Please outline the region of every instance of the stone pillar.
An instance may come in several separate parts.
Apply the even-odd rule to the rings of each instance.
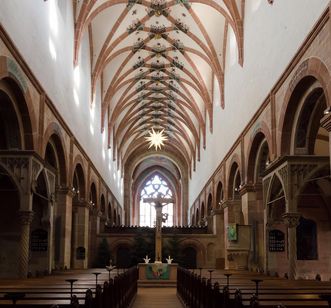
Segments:
[[[241,198],[242,209],[244,221],[243,224],[247,225],[252,223],[251,219],[252,213],[256,212],[256,196],[255,192],[252,187],[248,187],[248,185],[245,185],[241,190],[240,192]]]
[[[225,268],[228,269],[235,269],[235,264],[231,254],[228,250],[229,246],[228,235],[227,237],[228,229],[228,225],[233,223],[240,224],[242,215],[241,206],[241,200],[225,200],[227,201],[223,202],[222,207],[224,211],[224,242],[225,240],[224,246],[226,250],[225,255]]]
[[[224,253],[226,248],[225,245],[225,238],[224,217],[224,210],[222,209],[214,209],[211,216],[212,220],[213,233],[215,236],[216,234],[218,246],[217,244],[215,251],[216,259],[216,268],[223,269],[225,268],[225,253]]]
[[[261,184],[249,185],[245,184],[240,190],[242,210],[244,222],[244,225],[252,225],[252,231],[250,259],[249,261],[252,268],[261,267],[263,264],[264,254],[263,256],[264,246],[264,229],[263,222],[264,218],[263,213],[262,186]]]
[[[244,220],[243,216],[241,200],[232,200],[231,203],[230,208],[231,206],[234,217],[234,220],[232,222],[238,224],[244,224]],[[232,221],[228,221],[230,222]]]
[[[56,232],[60,232],[56,236],[58,237],[59,243],[55,243],[58,245],[59,253],[58,266],[61,268],[70,268],[71,248],[71,243],[72,221],[72,202],[73,194],[71,189],[67,188],[58,190],[57,195],[56,226]]]
[[[72,232],[74,232],[72,238],[72,265],[74,269],[84,269],[88,268],[88,256],[89,234],[89,215],[90,210],[88,202],[79,202],[76,204],[74,204],[74,219],[73,228]]]
[[[27,277],[29,262],[29,253],[30,231],[30,225],[32,221],[33,217],[33,212],[31,211],[20,211],[19,213],[19,217],[21,225],[20,249],[19,258],[19,275],[22,279]]]
[[[295,279],[296,277],[296,266],[297,254],[296,229],[297,225],[298,227],[300,217],[300,213],[294,212],[288,212],[283,214],[284,223],[288,228],[288,249],[289,267],[289,271],[288,273],[289,279]]]
[[[97,240],[97,236],[99,233],[100,220],[101,212],[95,208],[91,208],[93,209],[90,212],[90,217],[89,215],[90,222],[89,224],[90,228],[88,232],[89,236],[89,240],[88,263],[90,267],[94,267],[94,261],[97,254],[98,245]]]

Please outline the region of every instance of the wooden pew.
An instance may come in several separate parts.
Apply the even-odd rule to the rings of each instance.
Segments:
[[[107,282],[104,295],[101,286],[97,286],[96,279],[93,275],[93,271],[71,271],[60,273],[56,275],[42,278],[34,278],[23,280],[0,280],[0,307],[13,307],[14,301],[17,307],[26,308],[34,307],[43,308],[49,308],[53,305],[59,305],[59,307],[71,307],[71,295],[75,296],[80,304],[83,305],[85,301],[86,291],[88,288],[94,295],[97,287],[98,292],[93,301],[104,302],[106,297],[110,300],[111,293],[114,289],[118,290],[118,294],[114,294],[112,300],[122,301],[125,304],[132,299],[136,292],[134,281],[137,281],[137,275],[131,274],[127,271],[121,273],[117,270],[117,276],[114,272],[110,277],[110,273],[102,269],[99,278],[99,282],[108,281],[108,278],[115,279],[121,287],[113,284],[111,292]],[[78,280],[73,283],[72,294],[70,284],[66,281],[68,277],[73,277]],[[15,301],[15,294],[24,294],[24,296],[18,296]],[[129,279],[127,285],[123,280]],[[133,286],[128,288],[128,283]],[[122,291],[123,288],[129,291]]]
[[[236,289],[240,289],[244,307],[249,307],[252,295],[256,292],[256,285],[252,280],[257,278],[264,281],[259,284],[258,297],[259,307],[265,308],[276,307],[281,304],[287,307],[304,307],[308,308],[319,307],[328,307],[328,299],[319,296],[322,294],[331,294],[331,282],[324,282],[308,280],[301,280],[291,281],[277,277],[273,277],[256,273],[246,272],[237,272],[233,271],[230,276],[229,283],[230,299],[234,299]],[[227,285],[227,277],[224,276],[229,271],[214,271],[210,284],[217,283],[219,289],[222,290],[222,286]],[[211,271],[202,270],[201,275],[205,277],[209,277]],[[199,276],[201,270],[195,270],[195,275]]]

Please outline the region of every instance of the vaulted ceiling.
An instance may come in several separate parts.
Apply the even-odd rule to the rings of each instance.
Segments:
[[[206,129],[212,130],[213,94],[213,81],[215,77],[220,91],[220,101],[224,108],[224,70],[228,36],[231,27],[236,40],[239,64],[243,62],[243,22],[244,0],[128,0],[75,0],[75,61],[77,65],[79,52],[84,36],[88,34],[91,58],[92,102],[97,93],[101,94],[102,128],[108,129],[110,145],[116,158],[124,164],[126,159],[134,152],[148,151],[148,145],[144,137],[151,128],[164,131],[168,138],[162,151],[175,153],[190,166],[195,165],[195,160],[199,158],[200,145],[205,146]]]

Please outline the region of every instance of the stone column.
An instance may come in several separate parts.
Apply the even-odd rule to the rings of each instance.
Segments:
[[[288,249],[289,267],[289,271],[288,273],[289,279],[295,279],[296,277],[296,271],[297,249],[296,232],[296,228],[298,225],[301,214],[296,212],[289,212],[283,214],[284,223],[288,228]]]
[[[94,208],[92,208],[90,212],[89,220],[90,218],[89,226],[90,228],[88,232],[89,234],[89,242],[88,261],[89,267],[91,267],[95,266],[94,264],[95,258],[97,254],[98,245],[97,240],[97,235],[99,234],[101,213],[98,209]]]
[[[31,211],[21,211],[18,213],[21,225],[20,249],[19,258],[19,275],[22,279],[27,277],[29,262],[29,253],[30,231],[30,225],[33,219],[33,212]]]
[[[74,233],[72,237],[73,238],[72,249],[72,265],[74,269],[86,269],[88,266],[88,255],[89,233],[89,223],[90,207],[88,202],[81,201],[74,205],[75,209],[74,214],[74,222],[73,231]],[[79,256],[77,253],[77,247],[81,252]],[[85,251],[85,256],[82,252]]]
[[[213,234],[216,235],[218,244],[215,250],[216,260],[216,268],[224,269],[225,267],[225,238],[224,217],[224,210],[222,209],[214,209],[212,212],[212,216],[211,216],[213,221],[212,225],[213,229]]]
[[[253,268],[262,266],[264,257],[263,253],[264,249],[264,237],[263,214],[262,185],[260,184],[250,185],[246,184],[241,188],[240,192],[241,198],[242,210],[244,221],[244,225],[252,225],[252,232],[250,258],[249,263]]]
[[[243,222],[245,225],[253,223],[251,221],[251,213],[256,211],[256,194],[252,185],[246,185],[240,190],[241,200],[242,210],[243,214],[244,222]]]
[[[58,265],[62,268],[70,268],[71,246],[72,221],[72,203],[73,193],[71,189],[67,188],[58,190],[57,195],[57,200],[56,221],[59,223],[56,226],[56,232],[60,232],[57,235],[59,241],[58,245],[59,253]]]

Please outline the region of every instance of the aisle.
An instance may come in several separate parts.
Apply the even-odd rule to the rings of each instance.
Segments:
[[[132,308],[170,308],[181,308],[183,307],[180,302],[176,294],[176,288],[138,288],[137,296]]]

